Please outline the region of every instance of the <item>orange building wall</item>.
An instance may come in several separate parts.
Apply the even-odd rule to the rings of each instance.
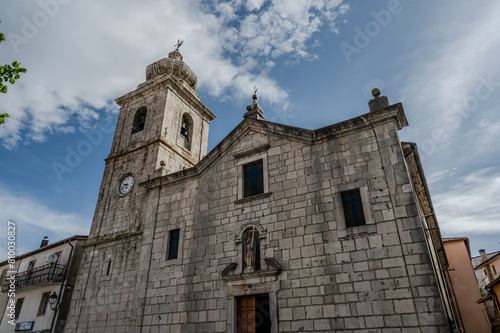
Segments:
[[[470,255],[463,239],[456,241],[445,241],[444,244],[446,254],[448,258],[449,264],[448,278],[453,290],[453,296],[458,305],[459,311],[458,316],[460,317],[463,324],[464,331],[468,333],[488,333],[492,331],[483,312],[484,308],[484,304],[477,304],[476,302],[481,296],[470,259]]]
[[[496,284],[492,289],[493,289],[493,293],[494,293],[496,297],[495,304],[499,312],[500,312],[500,284]]]

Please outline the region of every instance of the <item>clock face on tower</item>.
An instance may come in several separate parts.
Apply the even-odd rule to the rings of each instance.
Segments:
[[[119,187],[119,193],[123,195],[128,193],[132,188],[134,184],[134,177],[131,175],[127,175],[122,181]]]

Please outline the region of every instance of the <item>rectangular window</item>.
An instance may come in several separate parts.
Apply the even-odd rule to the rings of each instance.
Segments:
[[[494,274],[498,274],[497,273],[496,269],[494,265],[492,265],[492,267]]]
[[[38,310],[37,316],[40,316],[45,314],[49,300],[50,292],[49,292],[42,294],[42,297]]]
[[[107,276],[109,276],[111,272],[112,262],[110,259],[107,264],[106,275]]]
[[[359,189],[341,192],[341,197],[345,215],[346,227],[352,227],[364,225],[366,224],[362,203],[361,197]]]
[[[244,189],[243,188],[244,197],[247,197],[259,194],[264,193],[263,163],[263,160],[260,160],[247,164],[243,166],[243,179],[244,179],[243,183]]]
[[[27,271],[32,271],[34,268],[36,261],[30,261],[28,264]]]
[[[167,259],[177,259],[178,257],[178,253],[179,239],[180,229],[174,229],[176,230],[171,230],[169,233],[169,242],[168,255]]]
[[[24,301],[24,298],[21,298],[16,300],[15,311],[15,319],[18,319],[20,314],[21,309]]]
[[[34,270],[35,265],[36,261],[31,261],[28,263],[27,272],[28,272],[26,276],[25,277],[26,281],[30,280],[33,277],[34,273],[32,273]]]

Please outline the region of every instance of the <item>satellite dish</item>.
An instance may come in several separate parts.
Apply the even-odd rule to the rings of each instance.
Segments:
[[[54,263],[58,261],[58,257],[59,258],[57,254],[51,254],[50,256],[49,254],[48,260],[50,263]]]

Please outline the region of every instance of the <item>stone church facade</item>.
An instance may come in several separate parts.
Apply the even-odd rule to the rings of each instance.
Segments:
[[[134,91],[117,99],[121,109],[110,154],[107,159],[95,213],[72,303],[65,332],[262,332],[449,332],[454,312],[448,307],[446,286],[441,285],[439,252],[429,234],[397,131],[408,125],[401,103],[390,105],[385,96],[376,96],[370,103],[370,112],[349,120],[315,130],[303,129],[266,121],[255,96],[242,122],[207,155],[208,124],[216,117],[200,100],[196,92],[196,76],[182,60],[182,55],[177,51],[147,67],[146,81]]]

